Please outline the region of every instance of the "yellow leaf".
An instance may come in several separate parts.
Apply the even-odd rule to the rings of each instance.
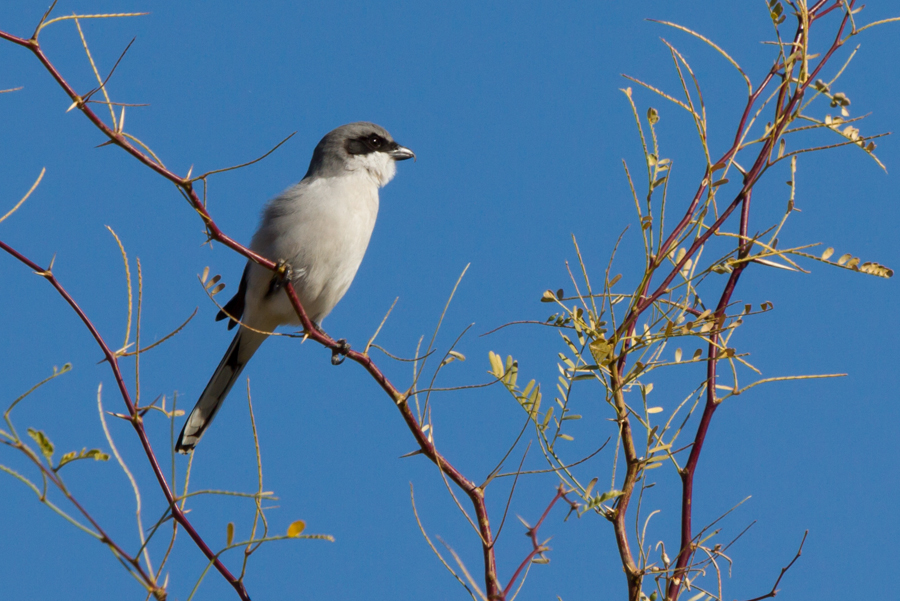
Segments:
[[[501,358],[496,354],[492,351],[489,351],[489,361],[491,365],[492,370],[492,374],[497,378],[502,378],[505,372]]]
[[[608,362],[608,358],[613,349],[612,345],[602,338],[599,338],[590,343],[589,348],[592,355],[599,365],[604,365]]]
[[[652,414],[659,413],[663,411],[663,407],[652,407],[647,409],[647,414]]]
[[[234,522],[228,522],[226,530],[226,546],[231,546],[234,536]]]
[[[303,520],[298,520],[289,525],[287,533],[287,537],[296,537],[300,535],[305,529],[306,525]]]
[[[862,264],[859,268],[861,272],[882,277],[889,278],[893,276],[893,270],[874,262],[867,262]]]
[[[830,247],[825,250],[821,256],[822,261],[823,260],[827,260],[834,252],[834,248]]]

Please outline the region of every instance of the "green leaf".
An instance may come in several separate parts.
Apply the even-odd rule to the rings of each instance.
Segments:
[[[597,498],[597,502],[600,503],[607,501],[611,499],[616,498],[623,495],[623,491],[615,489],[612,489],[602,494]]]
[[[110,456],[98,449],[92,449],[86,452],[82,449],[82,454],[84,458],[92,458],[98,461],[105,461],[109,460]]]
[[[64,465],[76,459],[78,454],[74,451],[70,451],[72,452],[65,453],[60,460],[59,464],[57,468],[58,469]]]
[[[86,450],[84,447],[80,452],[72,451],[63,455],[56,468],[57,471],[67,464],[78,460],[89,459],[93,459],[97,461],[106,461],[110,459],[109,455],[97,449]]]
[[[32,439],[37,443],[43,455],[47,458],[48,462],[51,460],[54,452],[54,447],[52,443],[42,431],[32,429],[28,427],[27,432]]]

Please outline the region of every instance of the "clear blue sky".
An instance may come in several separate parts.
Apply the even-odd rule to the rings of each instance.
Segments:
[[[592,273],[600,276],[618,234],[629,224],[616,271],[630,274],[642,265],[642,250],[621,159],[636,167],[641,157],[621,72],[678,91],[662,36],[682,49],[706,90],[714,150],[723,148],[742,105],[742,81],[708,46],[645,18],[676,21],[714,38],[757,79],[769,66],[771,26],[762,2],[659,2],[554,4],[365,2],[296,3],[60,1],[56,14],[151,11],[141,18],[84,22],[83,28],[103,73],[133,37],[137,38],[109,86],[115,100],[151,105],[127,110],[126,126],[176,171],[197,173],[253,159],[295,130],[292,140],[260,164],[210,179],[209,208],[220,227],[239,241],[250,241],[263,202],[303,176],[314,144],[332,127],[355,120],[375,120],[418,155],[382,193],[379,220],[363,265],[349,292],[324,325],[329,332],[362,347],[396,297],[400,300],[378,340],[398,356],[413,356],[420,335],[430,335],[459,272],[472,263],[437,340],[444,349],[467,324],[476,323],[459,348],[469,360],[446,371],[443,385],[486,381],[488,350],[516,355],[523,373],[553,388],[559,339],[549,328],[512,328],[484,339],[476,336],[510,320],[547,318],[548,306],[537,302],[545,288],[569,287],[564,261],[576,259],[570,236],[576,234]],[[847,378],[761,387],[727,403],[718,411],[697,476],[696,524],[704,524],[751,494],[752,498],[722,523],[724,541],[758,521],[728,554],[736,561],[725,595],[738,600],[765,593],[807,529],[811,530],[802,558],[781,583],[783,599],[889,598],[893,584],[884,574],[899,558],[898,473],[891,445],[898,419],[896,283],[812,263],[809,276],[751,266],[735,297],[750,302],[773,301],[775,310],[745,326],[737,337],[766,376],[846,372]],[[440,536],[478,573],[478,540],[453,505],[435,467],[420,457],[397,459],[416,447],[393,405],[357,365],[330,366],[327,350],[279,338],[265,344],[248,368],[262,445],[266,487],[281,499],[267,515],[275,532],[302,518],[309,532],[334,534],[336,542],[274,542],[252,559],[246,583],[254,599],[464,599],[465,593],[432,555],[417,528],[409,502],[409,482],[414,484],[420,514],[431,536]],[[27,51],[0,43],[0,88],[25,87],[0,99],[0,213],[5,213],[46,166],[43,184],[17,214],[0,225],[0,238],[44,265],[55,255],[55,273],[110,341],[121,341],[126,321],[123,269],[108,224],[144,267],[143,341],[157,341],[199,307],[198,316],[177,338],[145,355],[141,367],[142,399],[178,392],[184,406],[193,404],[231,338],[195,278],[207,265],[235,290],[244,260],[221,245],[205,246],[201,222],[169,184],[102,139]],[[48,285],[6,255],[0,257],[0,393],[3,406],[66,361],[75,370],[39,391],[13,414],[20,432],[29,427],[45,430],[60,450],[107,446],[96,413],[96,387],[103,382],[107,409],[122,410],[109,371],[89,335]],[[878,145],[887,175],[857,150],[845,148],[800,159],[796,213],[781,237],[783,246],[815,242],[896,268],[900,265],[897,241],[898,141],[889,137]],[[22,484],[0,477],[0,580],[6,599],[140,599],[140,590],[104,548],[51,513]],[[551,564],[533,568],[522,599],[612,599],[626,596],[610,523],[594,514],[564,523],[558,508],[541,533],[552,538]],[[492,389],[435,397],[434,418],[440,449],[466,473],[482,479],[518,432],[524,414],[504,390]],[[863,133],[897,129],[899,26],[871,29],[838,88],[850,96],[853,116],[872,112]],[[238,385],[200,446],[194,463],[193,488],[254,490],[255,468],[247,405]],[[123,472],[113,462],[66,467],[74,493],[123,545],[137,549],[133,498]],[[670,203],[683,207],[703,166],[687,114],[646,91],[635,93],[638,109],[658,108],[663,155],[675,160]],[[516,515],[533,522],[554,493],[555,476],[522,480],[496,553],[504,581],[529,549]],[[189,517],[213,546],[223,545],[228,521],[246,538],[253,509],[245,500],[210,498],[195,501]],[[62,73],[83,93],[95,85],[74,26],[70,21],[45,29],[41,42]],[[142,486],[146,525],[165,507],[133,432],[122,422],[111,425],[119,447]],[[658,470],[660,485],[647,500],[660,510],[651,538],[676,546],[675,477]],[[601,398],[585,392],[572,458],[610,436]],[[170,567],[170,599],[185,599],[205,561],[182,534]],[[785,208],[788,173],[777,172],[755,198],[755,227],[766,227]],[[48,1],[28,0],[0,5],[0,30],[29,36]],[[235,598],[223,580],[210,573],[196,599]],[[700,373],[652,393],[669,409]],[[579,472],[606,481],[613,455],[606,449]],[[391,378],[405,387],[412,369],[375,354]],[[895,15],[896,5],[873,2],[859,18],[866,22]],[[154,417],[147,426],[161,455],[169,441],[164,421]],[[493,518],[499,522],[508,482],[489,490]],[[25,463],[4,448],[0,462],[25,471]],[[543,466],[534,448],[525,466]],[[239,569],[239,551],[225,559]]]

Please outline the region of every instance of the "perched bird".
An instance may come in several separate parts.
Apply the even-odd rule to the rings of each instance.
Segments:
[[[414,152],[396,143],[385,129],[372,123],[358,122],[341,126],[327,134],[315,148],[308,171],[302,180],[270,201],[263,210],[260,224],[250,243],[251,250],[271,260],[285,265],[285,275],[279,275],[251,261],[247,262],[237,293],[216,316],[217,320],[229,318],[229,329],[239,325],[236,335],[184,425],[176,445],[177,452],[186,453],[194,448],[213,419],[244,367],[261,344],[277,326],[301,323],[287,296],[281,289],[284,277],[289,277],[306,312],[316,326],[328,315],[348,289],[364,256],[376,219],[379,203],[379,189],[388,183],[396,173],[395,162],[415,157]]]

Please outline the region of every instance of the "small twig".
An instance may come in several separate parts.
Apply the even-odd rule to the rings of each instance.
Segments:
[[[784,575],[800,557],[802,553],[802,549],[808,534],[808,530],[806,530],[799,546],[798,550],[793,558],[786,566],[781,569],[780,573],[773,586],[770,592],[764,595],[748,600],[749,601],[760,601],[764,599],[775,597],[779,591],[777,588]]]
[[[0,224],[18,210],[21,206],[30,196],[38,186],[46,172],[46,168],[42,168],[41,172],[36,180],[28,191],[18,202],[13,208],[0,218]]]
[[[537,534],[542,524],[558,500],[563,499],[570,505],[570,511],[577,511],[578,504],[569,500],[566,496],[569,491],[565,490],[564,486],[560,484],[554,497],[549,504],[536,524],[528,528],[526,534],[532,541],[532,550],[518,567],[509,581],[503,592],[503,598],[507,597],[522,571],[538,556],[550,549],[543,544],[538,542]]]
[[[200,180],[204,180],[211,175],[238,169],[254,164],[266,158],[297,133],[296,131],[286,137],[264,154],[257,158],[247,162],[234,166],[209,171],[201,175],[188,180],[188,181],[193,182]]]

